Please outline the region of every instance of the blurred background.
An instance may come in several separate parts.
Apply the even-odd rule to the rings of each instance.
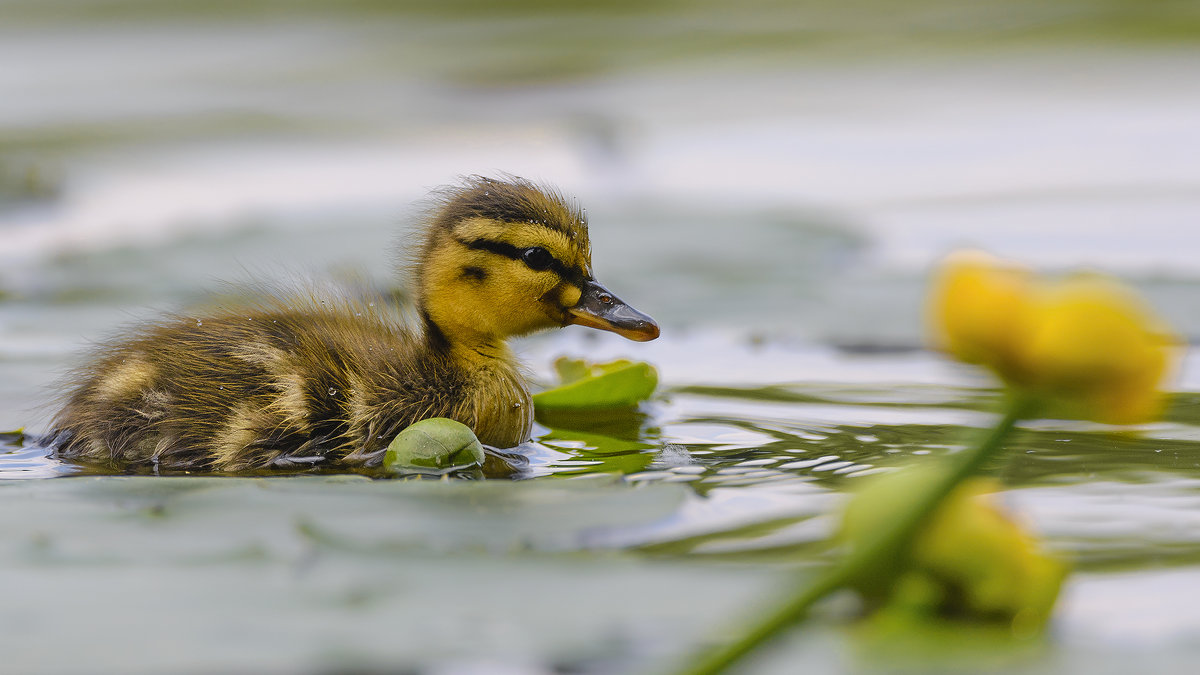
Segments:
[[[5,359],[22,343],[20,304],[70,306],[71,329],[53,337],[74,340],[121,321],[106,310],[154,305],[175,309],[212,290],[215,280],[297,275],[317,278],[360,269],[384,284],[390,279],[391,247],[428,190],[465,174],[510,172],[557,185],[580,199],[592,221],[597,271],[613,289],[676,328],[705,328],[871,347],[919,344],[919,293],[926,265],[955,245],[975,245],[1045,266],[1102,266],[1142,285],[1189,335],[1200,329],[1200,123],[1200,5],[1162,0],[827,2],[482,2],[156,2],[137,0],[1,0],[0,13],[0,291]],[[38,334],[34,351],[58,348]]]

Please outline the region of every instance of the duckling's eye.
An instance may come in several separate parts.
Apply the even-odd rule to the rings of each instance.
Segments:
[[[525,264],[533,270],[542,271],[550,268],[553,263],[553,256],[545,249],[541,247],[531,247],[523,250],[521,258]]]

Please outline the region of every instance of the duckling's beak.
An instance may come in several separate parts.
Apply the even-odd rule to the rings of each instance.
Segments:
[[[660,329],[656,322],[650,317],[636,310],[618,298],[601,285],[593,280],[587,280],[582,289],[582,294],[578,303],[567,310],[569,323],[610,331],[634,341],[650,341],[660,336]]]

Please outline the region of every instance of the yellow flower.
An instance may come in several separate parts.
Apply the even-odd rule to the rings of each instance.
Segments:
[[[1035,305],[1030,332],[1022,343],[1020,357],[1024,367],[1032,376],[1031,386],[1060,400],[1074,401],[1089,419],[1116,424],[1131,424],[1151,420],[1160,415],[1163,404],[1161,389],[1167,378],[1178,341],[1131,291],[1112,280],[1097,275],[1080,275],[1065,280],[1043,292]]]
[[[852,583],[868,600],[889,608],[901,607],[923,612],[1009,622],[1015,633],[1026,635],[1037,631],[1049,616],[1067,569],[1061,562],[1042,553],[1035,539],[994,503],[992,493],[1000,489],[993,480],[969,479],[952,489],[915,533],[910,546],[878,557]],[[839,537],[851,552],[868,546],[899,518],[906,518],[916,504],[926,498],[932,486],[941,482],[948,468],[938,463],[906,469],[867,481],[845,508]]]
[[[1042,553],[1036,540],[995,503],[993,493],[1001,489],[993,480],[971,479],[957,486],[938,508],[915,541],[912,550],[913,569],[947,589],[940,602],[942,610],[964,612],[974,616],[1003,618],[1013,622],[1013,628],[1022,634],[1040,627],[1049,616],[1067,569],[1061,562]]]
[[[1016,354],[1032,304],[1034,286],[1031,273],[1027,269],[1000,260],[980,251],[960,251],[948,257],[935,276],[929,304],[928,322],[935,345],[960,361],[987,366],[1007,379],[1020,379],[1019,365]]]
[[[1117,282],[1099,275],[1079,275],[1055,282],[1039,281],[1023,268],[971,250],[951,255],[937,273],[930,298],[930,330],[936,345],[959,360],[988,367],[1021,392],[1065,408],[1084,418],[1118,425],[1149,421],[1162,412],[1162,388],[1173,365],[1171,355],[1178,341],[1135,294]]]

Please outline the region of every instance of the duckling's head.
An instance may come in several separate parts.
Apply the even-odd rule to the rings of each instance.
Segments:
[[[447,189],[431,221],[417,270],[421,311],[432,337],[454,344],[469,346],[487,345],[543,329],[578,324],[611,331],[638,342],[658,338],[658,324],[609,292],[593,278],[587,223],[581,211],[556,192],[516,177],[498,179],[471,177],[458,187]]]

